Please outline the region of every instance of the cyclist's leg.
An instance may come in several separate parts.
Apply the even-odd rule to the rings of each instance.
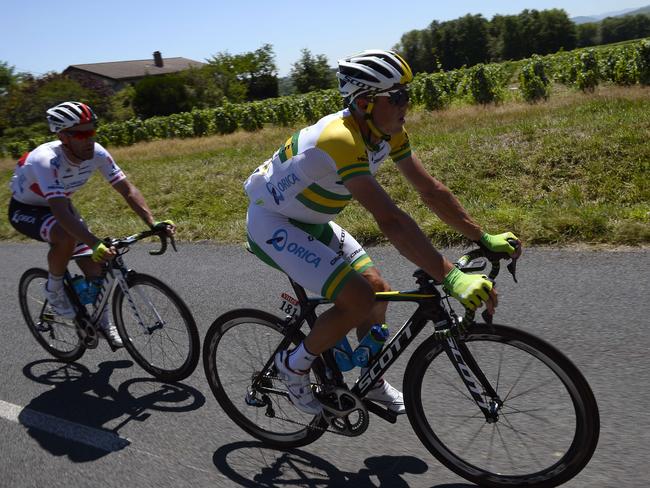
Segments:
[[[330,222],[329,226],[332,230],[333,235],[329,245],[351,265],[369,284],[373,292],[390,291],[390,287],[359,243],[348,233],[334,222]],[[405,413],[405,407],[402,393],[391,385],[382,377],[377,380],[373,388],[367,393],[366,397],[382,404],[397,414]],[[385,323],[385,318],[388,302],[375,301],[368,316],[357,326],[356,331],[359,340],[365,336],[372,325]],[[365,374],[365,368],[361,369],[361,375]]]
[[[61,276],[65,273],[68,263],[73,254],[76,244],[76,240],[69,234],[63,228],[52,215],[53,221],[49,233],[48,241],[50,244],[50,249],[48,253],[48,266],[51,274]]]
[[[320,354],[333,346],[352,329],[358,327],[367,321],[375,303],[373,290],[367,280],[357,273],[354,270],[334,301],[334,306],[320,314],[311,331],[305,340],[305,347],[311,352],[316,355]]]
[[[94,281],[98,282],[101,281],[102,271],[102,264],[94,262],[90,257],[92,254],[92,249],[83,243],[78,243],[75,247],[73,255],[77,264],[82,271],[89,282]],[[99,320],[99,328],[108,342],[115,348],[123,347],[123,342],[116,326],[112,321],[110,317],[109,306],[106,305]]]
[[[354,268],[346,258],[344,248],[338,249],[339,240],[330,224],[303,224],[285,216],[255,205],[250,205],[247,216],[249,241],[254,252],[267,263],[281,270],[305,288],[332,300],[335,305],[320,316],[306,341],[308,350],[314,355],[318,355],[331,347],[350,330],[356,327],[365,320],[374,304],[374,294],[370,285]],[[361,247],[357,245],[360,250],[354,258],[363,253]]]
[[[383,278],[371,259],[363,248],[350,233],[334,222],[330,221],[327,229],[319,239],[326,244],[351,265],[354,270],[367,280],[373,292],[386,291],[390,291],[390,286]],[[356,328],[357,337],[360,339],[367,333],[372,325],[385,322],[385,317],[387,306],[387,302],[381,302],[375,301],[369,313],[366,317]]]
[[[357,335],[358,339],[363,338],[369,330],[372,325],[385,323],[386,319],[386,313],[388,302],[376,301],[370,315],[367,320],[362,323],[357,329]],[[374,265],[362,273],[362,275],[369,283],[374,292],[383,292],[390,291],[391,287],[381,275],[378,269]]]
[[[9,219],[12,225],[16,230],[29,237],[36,240],[50,243],[50,249],[47,255],[49,275],[44,292],[51,307],[60,315],[70,318],[74,317],[74,312],[63,290],[63,277],[74,246],[74,240],[57,223],[48,206],[40,206],[24,204],[12,198],[9,207]]]

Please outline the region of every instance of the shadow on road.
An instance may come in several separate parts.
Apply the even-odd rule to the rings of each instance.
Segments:
[[[131,367],[133,362],[126,360],[100,362],[97,372],[91,372],[85,366],[75,363],[69,364],[54,360],[39,360],[26,365],[22,372],[28,379],[54,387],[32,400],[19,414],[19,422],[27,427],[27,431],[44,449],[57,456],[68,456],[73,462],[85,462],[95,460],[111,452],[122,449],[130,444],[127,439],[119,436],[119,430],[131,421],[144,421],[152,415],[148,411],[184,412],[199,409],[205,402],[205,398],[198,390],[180,383],[167,384],[148,377],[129,379],[115,388],[108,382],[114,370]],[[110,421],[120,419],[119,425],[109,429],[105,427]]]
[[[230,443],[218,449],[213,456],[213,462],[220,472],[238,485],[246,487],[272,487],[293,486],[308,487],[403,488],[408,488],[409,484],[401,475],[407,474],[425,474],[429,467],[424,461],[413,456],[373,456],[364,460],[365,467],[357,473],[342,471],[329,462],[311,453],[299,449],[277,450],[255,441]],[[457,484],[432,485],[432,488],[476,488],[471,484]]]

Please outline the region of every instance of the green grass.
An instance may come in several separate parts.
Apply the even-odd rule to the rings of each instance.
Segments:
[[[604,243],[637,245],[650,243],[650,88],[600,86],[594,94],[583,94],[560,88],[547,103],[533,105],[511,102],[489,107],[463,106],[440,112],[414,111],[406,122],[413,148],[428,169],[454,191],[471,215],[488,231],[514,230],[528,244]],[[247,201],[241,184],[254,168],[266,159],[297,128],[270,127],[256,133],[241,133],[197,139],[151,142],[124,148],[110,148],[114,157],[145,196],[156,217],[173,219],[179,225],[179,240],[210,240],[227,243],[242,242],[245,237],[245,214]],[[100,236],[130,234],[143,226],[98,174],[73,199],[94,232]],[[390,161],[385,163],[377,177],[401,208],[411,214],[437,245],[461,243],[461,236],[441,223],[421,202]],[[383,241],[376,224],[365,210],[353,202],[336,220],[364,243]],[[14,161],[0,161],[0,201],[7,202],[10,195],[7,184],[11,177]],[[21,239],[5,218],[0,221],[0,239]]]

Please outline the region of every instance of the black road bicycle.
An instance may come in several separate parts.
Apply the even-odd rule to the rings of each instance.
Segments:
[[[494,487],[554,487],[572,478],[586,466],[596,447],[599,434],[599,412],[594,396],[585,378],[571,361],[553,346],[529,333],[507,326],[493,324],[489,315],[483,313],[484,323],[477,323],[471,311],[461,318],[451,308],[448,297],[438,290],[439,284],[421,269],[413,273],[418,286],[416,290],[377,293],[377,300],[390,302],[407,301],[417,303],[417,309],[371,362],[367,371],[349,388],[336,364],[331,350],[318,357],[313,365],[313,392],[323,405],[323,415],[311,416],[294,407],[284,386],[277,376],[273,360],[276,352],[298,344],[306,336],[300,327],[305,323],[312,327],[316,318],[315,307],[329,302],[322,298],[308,297],[302,287],[290,280],[298,299],[295,308],[287,294],[281,308],[290,315],[283,319],[261,310],[237,309],[221,315],[210,327],[203,344],[203,359],[206,376],[215,398],[233,421],[252,436],[278,448],[289,448],[307,445],[327,432],[350,436],[360,436],[368,427],[370,412],[392,423],[396,421],[395,413],[363,397],[430,322],[429,335],[414,352],[405,370],[403,389],[408,420],[421,442],[444,465],[462,477],[481,486]],[[495,280],[500,268],[500,260],[510,256],[477,249],[461,257],[455,265],[466,272],[482,271],[490,261],[489,279]],[[507,265],[514,278],[516,260]]]
[[[71,276],[67,269],[64,278],[64,288],[76,313],[76,318],[69,320],[54,314],[43,296],[43,287],[48,278],[48,271],[38,268],[30,268],[21,276],[19,284],[19,299],[21,310],[29,329],[41,346],[54,357],[67,362],[73,362],[79,359],[87,349],[97,348],[100,333],[99,322],[112,294],[112,317],[126,349],[135,361],[146,371],[160,380],[170,382],[183,380],[195,370],[200,352],[200,340],[194,318],[183,300],[168,286],[156,278],[127,268],[122,257],[134,243],[147,237],[158,236],[161,241],[161,249],[149,253],[153,255],[162,255],[167,249],[167,237],[163,229],[146,231],[121,239],[107,239],[105,244],[117,248],[118,255],[104,266],[103,281],[94,303],[83,306],[71,283]],[[172,238],[172,247],[176,250],[175,244]]]

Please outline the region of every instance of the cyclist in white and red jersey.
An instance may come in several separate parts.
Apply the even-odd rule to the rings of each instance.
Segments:
[[[74,318],[74,311],[63,289],[62,279],[69,260],[74,255],[79,258],[77,262],[89,281],[98,279],[101,273],[101,263],[115,257],[115,249],[106,247],[88,228],[70,200],[71,195],[85,184],[95,170],[99,170],[103,177],[121,194],[132,209],[150,226],[163,225],[171,235],[176,231],[172,221],[155,222],[151,212],[140,192],[126,177],[106,149],[94,141],[96,116],[92,109],[86,104],[71,101],[62,103],[47,110],[46,114],[50,130],[57,134],[59,140],[43,144],[20,158],[10,183],[12,196],[9,206],[9,220],[16,230],[27,236],[50,244],[48,259],[49,277],[44,289],[45,296],[50,306],[56,314],[68,318]],[[101,319],[100,330],[113,347],[122,347],[122,342],[115,326],[110,323],[107,307]]]
[[[326,116],[315,124],[297,132],[247,179],[245,188],[250,200],[247,216],[248,243],[259,258],[281,270],[303,286],[332,300],[335,305],[321,314],[306,339],[293,351],[280,351],[274,363],[296,407],[312,415],[321,412],[322,407],[312,394],[308,372],[315,357],[333,346],[352,328],[357,328],[357,337],[362,338],[373,324],[384,323],[387,303],[375,301],[374,292],[391,290],[361,245],[343,229],[331,220],[353,197],[369,211],[390,242],[408,259],[444,284],[445,289],[467,307],[474,309],[485,303],[492,312],[497,303],[496,293],[486,276],[466,275],[456,268],[436,250],[411,217],[398,208],[374,177],[379,166],[388,156],[419,194],[424,203],[444,221],[472,241],[478,241],[491,250],[512,253],[516,252],[506,239],[518,239],[510,232],[498,235],[486,234],[470,217],[448,188],[428,173],[412,151],[404,127],[409,97],[406,85],[413,80],[411,69],[402,57],[391,51],[369,50],[339,61],[337,76],[346,107],[343,111]],[[405,413],[402,394],[383,380],[366,397],[383,403],[396,413]]]

